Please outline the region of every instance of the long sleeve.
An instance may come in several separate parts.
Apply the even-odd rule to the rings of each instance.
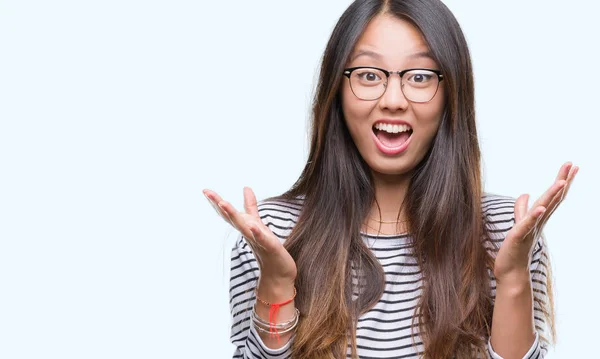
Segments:
[[[542,234],[536,242],[529,267],[533,292],[534,314],[534,321],[536,332],[536,336],[534,342],[528,352],[524,355],[523,359],[540,359],[545,357],[548,351],[547,331],[547,326],[545,318],[545,311],[549,301],[548,292],[548,260],[547,249],[544,237]],[[489,340],[488,341],[488,351],[491,358],[496,359],[504,359],[494,351]]]
[[[230,308],[232,319],[231,334],[230,339],[236,348],[232,358],[265,359],[282,359],[289,358],[291,353],[290,348],[293,338],[282,348],[275,350],[267,348],[251,322],[250,316],[255,300],[255,289],[259,275],[259,268],[255,257],[250,247],[241,234],[232,250],[231,259],[230,290]]]
[[[533,293],[534,324],[536,333],[535,340],[523,359],[535,358],[539,359],[544,358],[548,351],[549,339],[549,326],[546,322],[547,308],[549,308],[549,293],[551,292],[548,254],[544,235],[542,233],[536,240],[532,253],[529,266],[531,285]],[[486,221],[491,241],[485,244],[494,259],[507,234],[514,225],[514,206],[516,198],[487,193],[482,199],[482,207]],[[504,359],[494,351],[488,338],[488,357],[495,359]],[[496,280],[490,269],[492,295],[495,299],[496,291]]]

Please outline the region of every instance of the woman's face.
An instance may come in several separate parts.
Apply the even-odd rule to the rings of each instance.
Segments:
[[[439,127],[444,106],[444,81],[440,82],[437,92],[429,102],[421,103],[410,102],[403,94],[398,74],[391,74],[384,94],[376,100],[362,100],[355,96],[350,86],[350,80],[345,76],[342,88],[342,107],[346,123],[352,137],[361,155],[373,171],[381,174],[392,175],[406,174],[413,170],[426,154]],[[381,15],[371,21],[357,43],[352,53],[347,67],[370,66],[393,71],[399,71],[410,68],[425,68],[439,70],[439,67],[433,59],[425,55],[416,55],[430,51],[420,32],[410,23],[388,15]],[[387,128],[386,124],[402,124],[410,126],[408,131],[393,133],[381,130],[380,123],[384,124],[383,129]],[[399,126],[391,132],[406,130],[407,126]],[[367,81],[377,79],[371,74],[366,74]]]

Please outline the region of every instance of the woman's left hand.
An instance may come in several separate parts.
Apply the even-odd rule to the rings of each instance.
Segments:
[[[533,246],[551,215],[565,198],[571,184],[580,167],[568,162],[561,167],[553,185],[528,209],[529,195],[524,194],[518,197],[514,205],[515,224],[507,234],[500,248],[495,261],[494,274],[498,283],[509,281],[513,278],[529,278],[529,268],[530,258]]]

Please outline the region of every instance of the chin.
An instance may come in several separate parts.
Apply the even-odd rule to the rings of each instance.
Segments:
[[[410,175],[414,169],[414,166],[408,166],[404,165],[404,166],[397,164],[398,160],[395,160],[396,164],[394,165],[377,163],[372,165],[370,163],[369,166],[373,172],[381,175],[392,176],[403,176]]]

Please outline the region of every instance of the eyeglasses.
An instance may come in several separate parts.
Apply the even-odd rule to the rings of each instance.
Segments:
[[[428,102],[433,99],[437,92],[440,83],[444,77],[439,70],[419,68],[408,69],[401,71],[389,71],[375,67],[353,67],[344,69],[344,75],[349,78],[351,90],[357,98],[364,100],[375,100],[380,98],[385,93],[390,75],[396,73],[400,76],[402,92],[407,99],[412,102],[421,103]]]

